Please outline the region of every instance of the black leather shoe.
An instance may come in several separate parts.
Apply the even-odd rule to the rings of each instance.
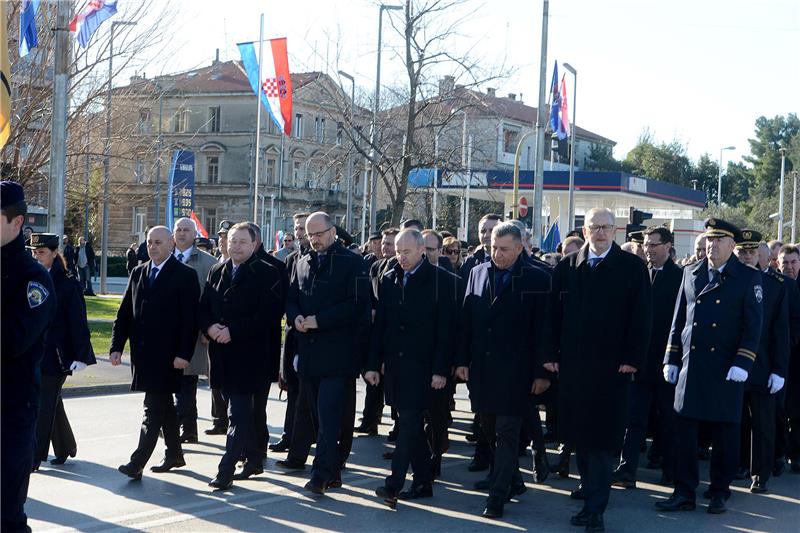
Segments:
[[[207,484],[211,487],[216,491],[220,491],[227,490],[231,488],[233,484],[233,478],[224,478],[219,475],[213,480]]]
[[[52,465],[60,465],[64,464],[67,460],[69,456],[56,456],[56,457],[48,462]]]
[[[516,485],[512,485],[509,490],[509,493],[506,499],[506,502],[510,502],[513,497],[519,496],[527,492],[527,486],[523,483],[521,483]]]
[[[181,443],[198,443],[198,437],[197,435],[187,434],[181,434],[179,439]]]
[[[342,486],[342,481],[340,477],[336,477],[328,481],[325,485],[326,490],[328,489],[341,488]]]
[[[570,494],[570,498],[572,499],[579,500],[585,500],[587,499],[587,495],[582,485],[579,485],[577,489],[572,491]]]
[[[370,426],[362,424],[354,428],[355,433],[365,434],[368,436],[374,436],[378,435],[378,431],[377,426]]]
[[[490,489],[491,483],[489,477],[484,478],[478,481],[473,484],[473,488],[476,490],[482,491],[486,491]]]
[[[130,463],[118,466],[118,471],[126,475],[134,480],[140,480],[142,477],[143,469],[136,467]]]
[[[412,484],[409,490],[400,492],[397,497],[402,500],[413,500],[433,497],[432,484],[427,483],[416,485]]]
[[[719,496],[715,496],[711,498],[707,510],[708,514],[721,514],[725,512],[726,508],[725,503],[723,498]]]
[[[497,518],[502,518],[504,509],[503,502],[493,498],[488,498],[486,504],[485,508],[482,514],[483,517],[496,519]]]
[[[468,471],[472,472],[476,472],[488,470],[490,466],[489,462],[487,458],[479,457],[474,457],[468,466]]]
[[[263,467],[255,463],[246,462],[242,468],[242,470],[237,473],[233,475],[233,480],[245,480],[253,476],[258,475],[263,473]]]
[[[181,456],[180,458],[170,459],[166,458],[162,460],[160,464],[152,466],[150,470],[155,473],[162,473],[167,472],[172,469],[185,466],[186,464],[185,460]]]
[[[753,480],[750,489],[751,493],[760,494],[764,494],[768,492],[767,483],[764,481],[759,480],[755,479],[757,480]]]
[[[534,452],[533,478],[535,483],[539,484],[544,483],[549,476],[550,472],[550,468],[546,458],[546,452],[543,450]]]
[[[304,488],[309,491],[315,494],[320,495],[324,495],[325,491],[325,484],[318,480],[312,479],[305,484]]]
[[[655,503],[656,510],[664,512],[687,511],[691,511],[695,509],[696,505],[695,501],[693,499],[673,493],[667,500],[659,501]]]
[[[588,522],[585,527],[585,531],[590,532],[597,533],[605,531],[604,524],[603,515],[601,514],[591,513]]]
[[[591,514],[585,509],[583,509],[574,515],[570,519],[570,524],[574,526],[584,526],[588,525],[590,516]]]
[[[287,458],[286,460],[279,460],[275,462],[275,466],[285,471],[290,472],[295,472],[304,471],[306,467],[305,464]]]
[[[636,488],[636,481],[633,477],[626,473],[619,471],[615,471],[613,475],[612,482],[612,486],[622,487],[627,489],[632,488]]]
[[[398,497],[397,492],[383,485],[375,489],[375,493],[378,497],[383,499],[384,503],[390,508],[395,509],[397,505]]]
[[[205,430],[203,431],[207,435],[223,435],[227,434],[227,427],[216,426],[212,426],[212,427]]]
[[[284,453],[288,451],[290,446],[290,442],[286,440],[282,439],[276,443],[269,445],[268,448],[271,451],[277,453]]]

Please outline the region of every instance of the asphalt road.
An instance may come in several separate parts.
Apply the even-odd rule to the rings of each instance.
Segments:
[[[472,489],[472,484],[485,474],[466,471],[472,448],[463,438],[470,418],[464,390],[460,386],[450,451],[444,459],[442,476],[434,488],[434,498],[420,503],[400,503],[396,511],[389,510],[372,493],[388,473],[389,462],[381,458],[381,452],[391,449],[384,438],[390,427],[383,424],[380,437],[356,437],[347,470],[343,472],[344,488],[331,490],[323,498],[311,498],[303,488],[309,472],[289,476],[277,470],[273,462],[284,454],[269,456],[265,473],[249,481],[237,482],[229,492],[212,492],[206,484],[214,476],[224,445],[224,436],[201,436],[201,443],[184,446],[187,466],[164,475],[146,471],[142,481],[130,481],[115,469],[127,461],[136,444],[142,415],[142,393],[67,398],[65,405],[79,444],[78,457],[57,468],[44,463],[40,471],[32,475],[27,510],[33,531],[77,530],[93,533],[111,531],[378,531],[580,531],[567,521],[581,506],[567,497],[578,481],[574,474],[569,480],[552,477],[542,486],[532,483],[530,456],[521,459],[528,491],[506,507],[506,516],[497,522],[479,517],[486,495]],[[670,515],[654,512],[652,503],[669,495],[670,489],[654,484],[658,477],[657,471],[640,470],[640,487],[632,490],[614,489],[605,519],[608,531],[745,531],[800,532],[800,475],[788,473],[770,482],[770,495],[751,495],[744,482],[737,482],[726,515],[707,515],[704,500],[696,511]],[[273,389],[268,406],[268,421],[273,442],[279,437],[285,406]],[[210,392],[202,387],[198,396],[201,430],[209,426]],[[163,457],[163,441],[157,448],[149,465],[156,464]],[[702,492],[706,484],[708,462],[701,463]],[[363,387],[359,387],[358,406],[363,405]]]

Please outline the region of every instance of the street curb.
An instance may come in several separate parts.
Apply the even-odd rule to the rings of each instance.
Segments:
[[[88,396],[111,395],[132,392],[130,388],[130,382],[123,383],[119,383],[98,385],[68,387],[62,388],[62,397],[67,398],[83,397]]]

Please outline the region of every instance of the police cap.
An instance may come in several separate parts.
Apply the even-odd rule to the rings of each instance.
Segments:
[[[703,236],[708,237],[729,237],[738,242],[741,237],[741,232],[736,226],[724,220],[717,218],[710,218],[706,220],[704,225],[706,230]]]
[[[736,247],[744,249],[754,249],[758,248],[762,239],[762,234],[756,230],[746,229],[742,229],[740,233],[740,238],[736,242]]]
[[[643,231],[634,231],[636,232],[632,232],[628,233],[628,237],[630,238],[630,241],[639,244],[643,244],[644,242],[644,235]]]
[[[217,233],[218,235],[227,234],[233,225],[233,223],[227,220],[222,220],[219,225],[219,229]]]
[[[375,240],[379,240],[382,238],[382,234],[379,232],[374,232],[370,234],[368,238],[369,241]]]
[[[29,249],[43,248],[48,248],[52,250],[58,249],[59,243],[59,238],[57,234],[45,233],[32,233],[28,247]]]

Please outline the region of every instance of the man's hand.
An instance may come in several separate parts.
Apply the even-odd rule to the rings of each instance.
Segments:
[[[436,390],[439,390],[445,387],[447,381],[446,377],[439,375],[432,375],[431,387]]]
[[[663,374],[665,381],[673,385],[677,383],[678,377],[679,369],[677,365],[668,364],[663,366]]]
[[[732,366],[729,370],[725,380],[728,380],[739,383],[747,381],[748,376],[748,372],[741,368],[736,366]]]
[[[230,330],[226,327],[222,327],[219,331],[216,341],[221,344],[226,344],[231,341]]]
[[[182,370],[188,368],[189,364],[189,361],[185,359],[176,356],[173,362],[173,367],[176,369],[180,369]]]
[[[559,372],[559,363],[557,362],[549,362],[543,364],[543,367],[550,372],[557,373]]]
[[[460,379],[465,382],[467,382],[469,378],[469,368],[465,366],[461,366],[456,368],[456,376]]]
[[[111,352],[109,358],[110,358],[110,362],[113,366],[117,366],[121,364],[121,359],[122,355],[121,352]]]
[[[630,365],[623,364],[618,368],[619,373],[626,374],[631,374],[637,372],[637,368]]]
[[[550,380],[542,378],[536,378],[532,384],[531,393],[535,395],[539,395],[542,394],[548,390],[551,384]]]
[[[303,333],[307,332],[305,325],[305,317],[298,315],[294,321],[294,325],[295,329]]]
[[[364,376],[365,381],[371,385],[376,386],[380,383],[380,374],[375,371],[367,371]]]
[[[311,315],[313,316],[309,316],[305,317],[305,321],[304,325],[307,330],[312,329],[318,329],[318,326],[317,321],[315,315]]]
[[[215,323],[208,328],[207,333],[208,337],[215,341],[217,341],[220,332],[223,326],[217,323]]]

